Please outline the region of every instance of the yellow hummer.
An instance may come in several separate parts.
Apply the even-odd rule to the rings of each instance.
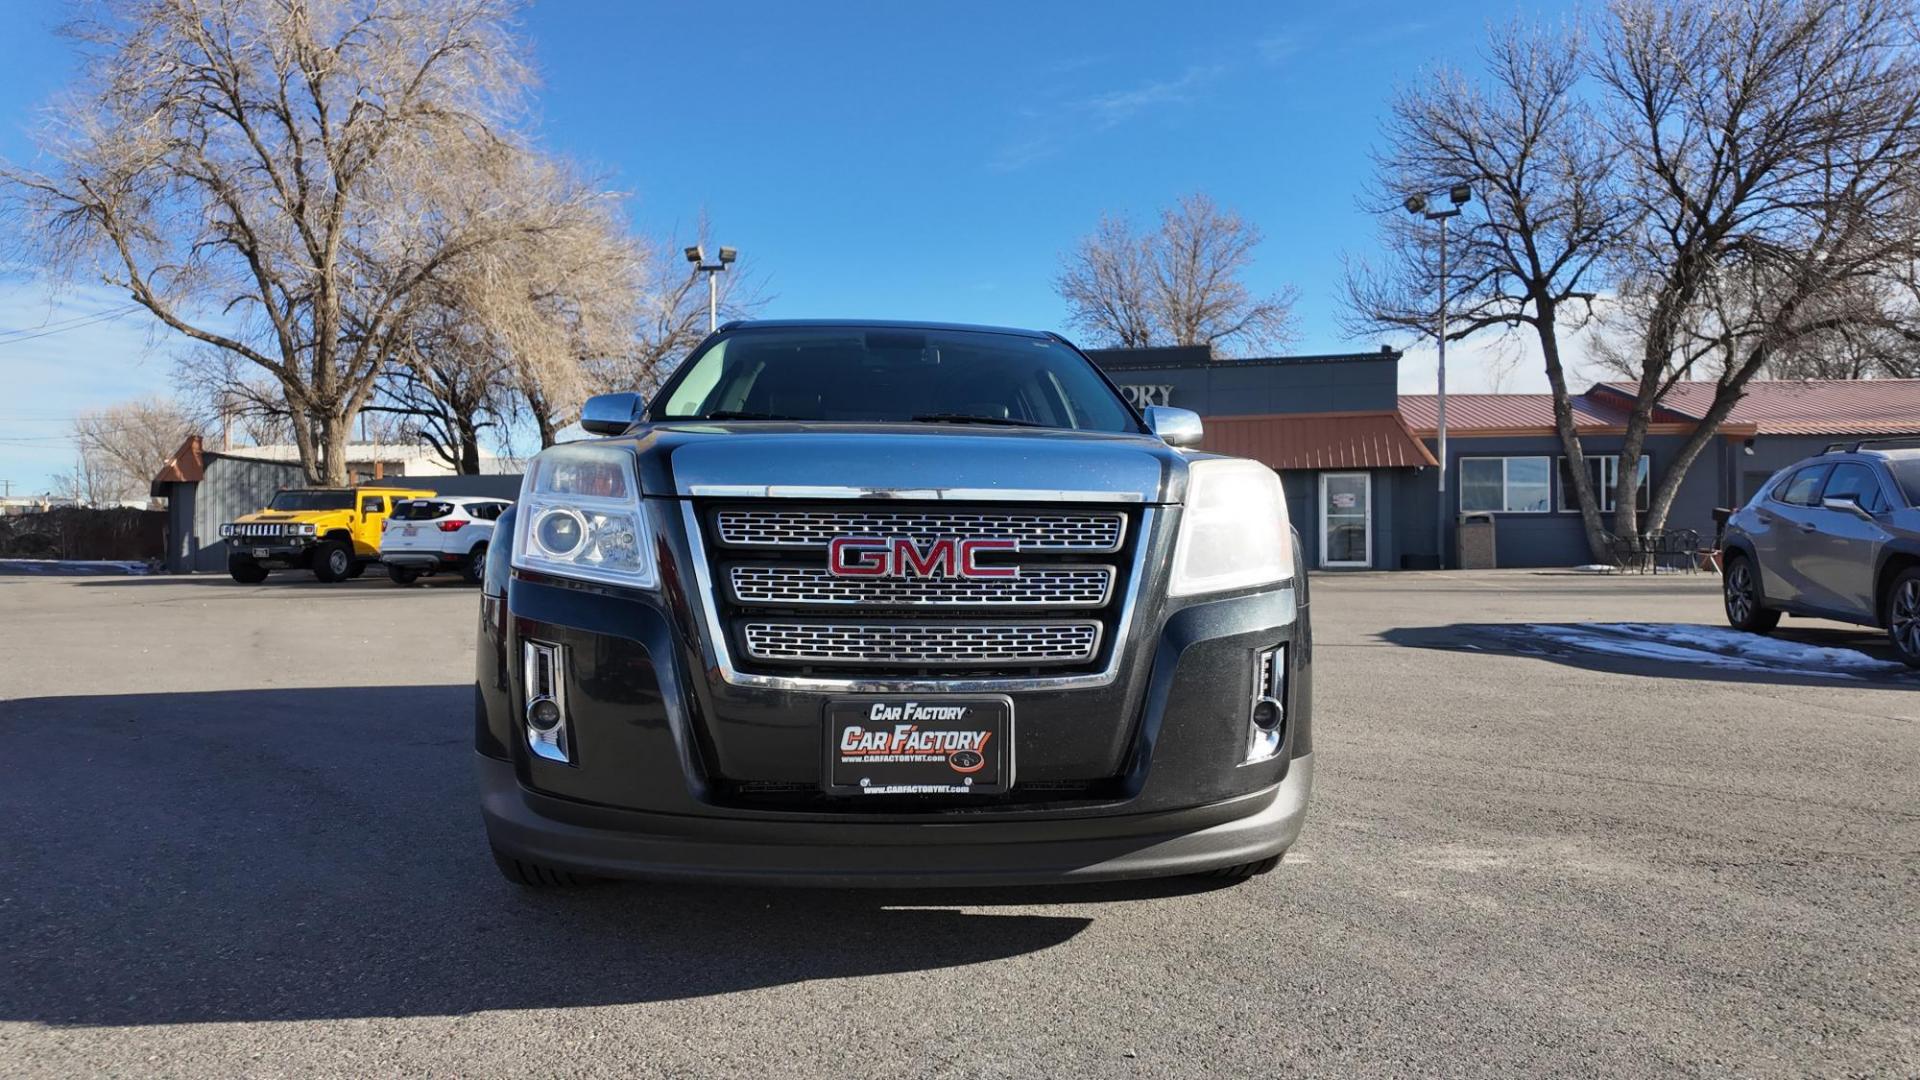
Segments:
[[[250,584],[265,581],[271,569],[310,569],[318,581],[335,582],[359,576],[368,564],[378,560],[382,530],[396,502],[435,496],[435,491],[391,486],[364,486],[353,488],[313,488],[280,490],[265,508],[221,526],[221,534],[229,546],[228,569],[234,580]]]

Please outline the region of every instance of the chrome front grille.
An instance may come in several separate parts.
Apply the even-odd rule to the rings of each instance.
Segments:
[[[1102,663],[1124,617],[1123,602],[1138,556],[1128,551],[1131,532],[1145,513],[1104,507],[847,502],[768,501],[714,502],[689,511],[703,540],[717,629],[741,666],[769,674],[856,675],[864,669],[895,678],[917,669],[919,676],[1037,675],[1040,669],[1088,673]],[[985,565],[1016,570],[1009,577],[961,577],[952,562],[923,573],[897,567],[883,576],[834,575],[829,569],[829,543],[838,538],[906,539],[924,553],[941,540],[1013,540],[1015,549],[993,551]]]
[[[1101,622],[847,622],[819,623],[776,621],[748,621],[742,631],[748,657],[757,660],[793,663],[878,665],[896,667],[1003,668],[1087,663],[1093,659],[1103,634]]]
[[[1118,551],[1124,541],[1126,516],[1122,513],[1041,510],[1033,511],[966,511],[887,509],[728,509],[716,513],[719,540],[727,546],[823,548],[834,538],[848,536],[904,536],[920,540],[979,537],[1014,539],[1022,553],[1071,552],[1108,553]]]
[[[733,601],[740,604],[795,607],[838,606],[899,607],[928,605],[941,606],[1100,608],[1110,599],[1116,574],[1114,566],[1024,565],[1016,577],[977,579],[937,577],[911,578],[868,578],[836,577],[819,565],[733,565],[729,572]]]
[[[233,535],[252,537],[276,537],[284,534],[286,526],[276,523],[243,523],[232,525]]]

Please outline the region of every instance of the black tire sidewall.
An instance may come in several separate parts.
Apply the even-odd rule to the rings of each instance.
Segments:
[[[470,552],[462,564],[462,579],[470,584],[481,584],[485,576],[485,566],[488,549],[488,543],[481,543]]]
[[[228,558],[229,575],[237,582],[245,584],[255,584],[265,581],[268,576],[269,571],[250,558],[237,556]]]
[[[351,569],[352,553],[343,542],[329,541],[315,548],[312,557],[312,567],[316,579],[322,582],[332,583],[344,580]],[[345,562],[345,568],[337,572],[332,568],[337,557]]]
[[[1729,625],[1737,630],[1752,633],[1767,633],[1777,626],[1779,619],[1778,613],[1766,607],[1761,596],[1757,567],[1752,560],[1744,555],[1734,557],[1727,563],[1723,580],[1723,609]],[[1736,621],[1726,602],[1738,569],[1743,569],[1748,577],[1751,609],[1747,619],[1743,621]]]
[[[421,575],[420,571],[412,568],[389,565],[386,570],[390,581],[397,585],[407,586],[415,583]]]
[[[1882,616],[1886,629],[1888,641],[1895,655],[1909,666],[1920,668],[1920,654],[1910,654],[1903,647],[1899,639],[1895,636],[1892,618],[1892,610],[1894,598],[1905,583],[1912,581],[1920,581],[1920,568],[1908,568],[1895,575],[1889,584],[1882,605]]]

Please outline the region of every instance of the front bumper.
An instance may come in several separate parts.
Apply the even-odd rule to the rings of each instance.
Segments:
[[[226,537],[230,555],[244,556],[263,566],[289,568],[307,566],[317,539],[310,537],[282,537],[262,538]]]
[[[425,570],[429,571],[457,565],[461,557],[455,554],[427,551],[391,551],[383,550],[380,555],[380,561],[386,565]]]
[[[899,822],[738,819],[650,813],[583,805],[539,794],[521,786],[512,763],[476,754],[486,828],[492,845],[504,854],[586,874],[611,877],[785,885],[852,886],[1014,885],[1105,881],[1188,874],[1265,859],[1285,852],[1299,835],[1312,785],[1313,762],[1310,754],[1293,759],[1284,780],[1276,786],[1220,802],[1149,813],[1014,820]]]

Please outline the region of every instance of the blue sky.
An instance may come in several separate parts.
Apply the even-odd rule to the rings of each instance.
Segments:
[[[1376,347],[1340,334],[1336,293],[1343,257],[1371,255],[1374,225],[1356,203],[1386,95],[1435,62],[1471,63],[1488,24],[1513,17],[1514,3],[1311,5],[1261,3],[939,4],[649,4],[556,0],[528,9],[523,26],[538,58],[538,137],[631,193],[636,227],[656,234],[710,214],[718,241],[736,246],[765,281],[769,315],[928,318],[1066,329],[1051,283],[1061,254],[1107,210],[1145,219],[1184,192],[1203,190],[1259,224],[1266,235],[1251,282],[1256,289],[1297,287],[1301,352]],[[64,421],[80,409],[167,391],[177,344],[136,315],[28,339],[17,333],[123,305],[118,297],[84,287],[50,299],[45,283],[20,273],[0,280],[0,479],[33,491],[72,461]],[[53,32],[66,6],[54,0],[11,0],[0,50],[0,156],[22,160],[34,112],[71,77],[71,54]],[[1450,363],[1450,389],[1486,388],[1481,349]],[[1404,389],[1431,388],[1432,361],[1412,354],[1403,366]],[[1539,381],[1525,362],[1504,388],[1532,390]]]

